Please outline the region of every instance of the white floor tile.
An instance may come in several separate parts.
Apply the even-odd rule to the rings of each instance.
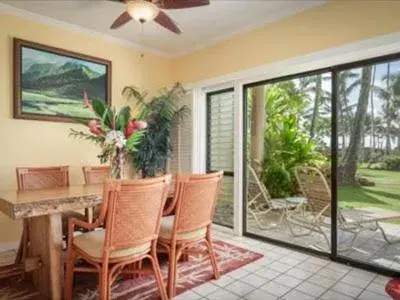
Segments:
[[[254,274],[259,275],[267,279],[269,279],[271,280],[281,275],[283,273],[270,269],[267,265],[267,267],[262,268],[254,272]]]
[[[262,286],[261,289],[273,295],[280,296],[281,296],[287,293],[290,289],[289,287],[285,286],[275,282],[272,281]]]
[[[278,297],[274,295],[270,294],[263,290],[259,289],[257,290],[255,290],[249,294],[244,297],[244,299],[249,300],[274,300],[278,299]]]
[[[174,297],[175,300],[198,300],[202,298],[202,296],[190,290]]]
[[[239,296],[243,296],[249,293],[255,289],[255,287],[251,285],[241,281],[236,281],[224,287],[224,289],[228,290],[228,291],[233,293]]]
[[[257,288],[265,284],[270,280],[266,278],[256,274],[250,274],[246,276],[240,279],[240,280]]]
[[[371,282],[372,282],[372,278],[354,277],[356,276],[353,276],[347,275],[341,279],[341,282],[359,287],[363,289]]]
[[[386,300],[391,299],[390,297],[378,294],[364,290],[361,295],[356,299],[361,300]]]
[[[308,295],[296,290],[292,290],[287,294],[282,297],[282,299],[287,300],[294,300],[292,299],[299,300],[312,300],[316,299],[315,297]]]
[[[302,281],[303,280],[287,275],[288,274],[284,274],[280,276],[279,276],[272,281],[274,281],[278,283],[286,286],[290,288],[293,288],[300,284]]]
[[[205,296],[206,296],[220,289],[220,287],[209,282],[206,283],[201,285],[193,289],[194,292],[200,295]]]
[[[344,295],[332,290],[330,290],[323,294],[320,299],[323,300],[354,300],[354,299],[345,295]]]
[[[223,287],[235,281],[236,279],[233,278],[228,275],[222,275],[218,280],[214,280],[212,283],[218,286]]]
[[[378,284],[373,282],[368,286],[367,286],[366,290],[372,292],[383,295],[386,295],[385,288],[386,281],[384,284]]]
[[[209,295],[208,295],[206,299],[213,300],[235,300],[240,298],[239,296],[228,291],[223,289],[221,289],[217,291]]]
[[[309,295],[314,297],[318,297],[322,295],[322,294],[326,292],[326,288],[324,288],[320,286],[318,286],[309,282],[304,282],[302,283],[296,287],[296,290],[301,291],[301,292]]]
[[[302,280],[306,279],[312,276],[313,274],[314,273],[310,272],[300,269],[296,268],[294,268],[289,270],[285,273],[291,276],[295,277]]]
[[[268,268],[273,269],[271,270],[277,271],[283,273],[287,271],[293,267],[280,262],[275,262],[269,265],[268,264]]]
[[[332,290],[339,292],[353,298],[357,298],[356,297],[361,294],[362,288],[342,282],[340,282],[338,283],[332,287]]]

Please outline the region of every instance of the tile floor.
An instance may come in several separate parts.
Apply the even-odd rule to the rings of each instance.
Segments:
[[[215,225],[213,233],[215,239],[223,240],[232,244],[262,253],[265,257],[255,262],[222,276],[219,280],[212,281],[197,287],[176,297],[175,300],[195,300],[199,299],[220,300],[233,300],[237,299],[252,300],[273,300],[277,299],[298,300],[310,300],[314,299],[329,300],[348,300],[352,299],[367,300],[376,300],[391,299],[385,294],[384,287],[389,278],[384,276],[336,263],[326,259],[316,257],[247,238],[233,236],[230,231]]]

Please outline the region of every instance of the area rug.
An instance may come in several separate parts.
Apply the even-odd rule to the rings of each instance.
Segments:
[[[177,294],[183,293],[185,291],[191,289],[212,279],[212,269],[207,250],[205,245],[201,244],[190,250],[189,261],[179,262],[178,267]],[[157,287],[155,281],[154,276],[149,275],[133,279],[120,279],[112,286],[112,299],[119,300],[148,300],[159,299]],[[221,273],[225,274],[257,260],[264,256],[261,254],[220,241],[214,241],[213,243]],[[96,275],[85,274],[77,274],[75,282],[74,300],[91,300],[98,299],[96,287],[97,281]],[[29,293],[26,288],[18,287],[14,281],[4,281],[0,283],[0,300],[6,295],[10,299],[20,300],[21,299],[34,299],[36,295],[31,291],[32,298],[29,298]],[[163,277],[166,278],[168,265],[167,261],[160,260]],[[0,261],[4,262],[2,258],[3,253],[0,253]],[[10,256],[10,254],[4,253],[6,255]]]

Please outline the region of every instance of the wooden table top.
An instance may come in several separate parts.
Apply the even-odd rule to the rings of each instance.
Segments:
[[[66,211],[81,209],[94,206],[100,204],[102,201],[102,185],[82,185],[78,186],[71,186],[67,188],[61,188],[38,190],[25,191],[9,190],[0,190],[0,211],[4,213],[12,219],[21,219],[31,217],[44,215]]]

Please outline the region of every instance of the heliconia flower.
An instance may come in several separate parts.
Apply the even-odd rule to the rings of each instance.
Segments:
[[[125,137],[128,138],[138,129],[135,126],[135,120],[131,120],[128,124],[125,129]]]
[[[83,92],[83,102],[85,107],[91,109],[93,108],[91,103],[90,103],[86,89],[84,89]]]
[[[101,130],[101,126],[97,120],[90,120],[88,123],[89,131],[94,134],[97,135],[104,135],[104,133],[102,129]]]
[[[134,121],[134,124],[135,128],[140,130],[142,129],[146,129],[147,127],[147,122],[142,120],[138,120]]]

